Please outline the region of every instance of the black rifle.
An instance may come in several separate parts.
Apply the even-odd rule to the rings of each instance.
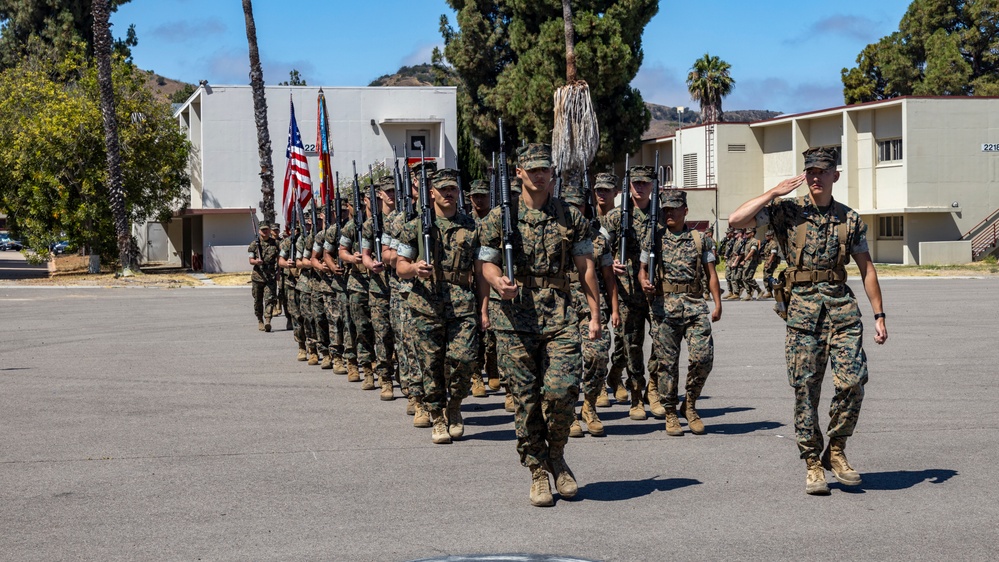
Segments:
[[[502,119],[500,118],[498,123],[500,148],[499,159],[499,190],[501,211],[505,273],[510,283],[514,283],[513,239],[514,235],[513,220],[513,211],[511,207],[511,192],[507,167],[503,135]]]
[[[259,223],[256,216],[255,212],[251,208],[250,212],[251,222],[251,227],[253,230],[253,235],[256,243],[257,249],[257,259],[263,260],[263,251],[259,235]]]
[[[370,207],[373,237],[372,242],[375,261],[382,262],[382,254],[381,241],[383,232],[382,225],[382,217],[380,205],[380,200],[377,195],[373,174],[372,166],[369,164],[369,176],[370,182],[369,189]]]
[[[361,252],[361,247],[363,220],[363,207],[361,200],[359,182],[356,170],[356,162],[352,160],[354,178],[353,180],[354,216],[354,222],[356,231],[355,240],[356,245],[355,252]]]
[[[423,242],[423,260],[428,264],[432,264],[431,251],[433,221],[434,223],[433,208],[430,202],[430,190],[426,172],[424,147],[421,142],[420,146],[421,154],[421,173],[419,194],[420,198],[420,213]]]
[[[458,171],[457,179],[458,187],[458,213],[464,215],[468,212],[466,208],[466,202],[462,186],[461,177],[460,171]]]
[[[298,224],[299,232],[299,237],[305,236],[304,212],[299,203],[296,201],[292,204],[294,204],[295,214],[295,218]],[[296,266],[297,268],[297,239],[296,244],[293,250],[293,255],[295,258]]]
[[[492,154],[492,168],[490,169],[489,190],[489,205],[490,209],[495,208],[498,200],[497,191],[498,186],[497,181],[496,154],[494,151]]]
[[[395,200],[395,210],[401,213],[403,209],[402,192],[402,177],[399,165],[397,148],[393,146],[395,157],[394,169],[393,173],[394,177],[395,193],[394,202]]]
[[[563,180],[560,169],[554,168],[555,179],[555,183],[553,193],[554,198],[560,199],[562,196],[563,184]]]
[[[630,173],[629,169],[630,161],[630,155],[626,154],[625,168],[624,177],[622,181],[622,192],[620,208],[621,210],[621,224],[619,260],[622,265],[626,262],[627,240],[632,230],[632,218],[630,187]]]
[[[649,215],[651,234],[651,242],[649,250],[648,265],[648,277],[651,284],[655,285],[656,281],[657,269],[656,270],[658,253],[660,247],[659,242],[660,231],[659,227],[660,211],[659,182],[659,152],[656,150],[655,159],[655,168],[656,172],[650,199],[649,210]]]
[[[412,220],[415,216],[412,194],[412,182],[411,171],[409,165],[408,145],[404,149],[405,164],[404,162],[403,182],[405,185],[405,191],[404,207],[402,210],[405,214],[405,221],[407,222]]]
[[[583,187],[585,191],[590,214],[589,217],[593,225],[599,229],[599,204],[595,192],[595,188],[589,185],[588,171],[584,166],[582,179],[583,183]]]
[[[342,216],[343,212],[342,205],[342,200],[340,196],[339,185],[339,172],[336,172],[336,190],[334,191],[333,210],[333,217],[335,225],[334,235],[335,247],[338,247],[341,231],[343,219]],[[339,256],[339,252],[335,249],[334,251],[337,257],[337,265],[342,267],[342,261]],[[330,224],[326,226],[329,228]]]

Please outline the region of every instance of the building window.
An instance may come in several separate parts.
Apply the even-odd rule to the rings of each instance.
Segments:
[[[695,153],[683,154],[683,183],[682,187],[687,188],[692,188],[697,186],[697,154]]]
[[[429,145],[430,134],[430,130],[407,130],[407,143],[409,147],[409,151],[411,155],[420,156],[420,147],[422,147],[427,156],[435,156],[434,148]]]
[[[879,216],[878,231],[878,239],[887,240],[895,239],[900,241],[903,237],[904,223],[904,217],[900,215]]]
[[[878,141],[877,143],[878,149],[878,162],[892,162],[901,161],[903,157],[903,151],[902,140],[901,138]]]

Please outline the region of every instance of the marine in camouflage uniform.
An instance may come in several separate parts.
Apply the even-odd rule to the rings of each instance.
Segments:
[[[370,314],[370,302],[368,296],[368,272],[362,262],[361,248],[358,247],[358,237],[357,216],[364,217],[364,209],[355,209],[352,203],[348,206],[351,218],[341,229],[339,244],[340,259],[348,266],[347,294],[350,316],[353,326],[352,334],[356,348],[356,363],[352,366],[348,358],[349,381],[357,382],[359,373],[363,378],[362,389],[374,390],[374,376],[372,368],[375,359],[374,338]],[[353,194],[348,201],[354,201]]]
[[[610,367],[605,378],[615,396],[616,400],[623,403],[628,401],[628,395],[626,387],[621,380],[623,372],[627,365],[627,360],[624,350],[619,317],[617,326],[612,325],[613,336],[612,343],[613,347],[610,358]],[[606,215],[615,208],[614,199],[620,191],[618,177],[612,173],[598,173],[595,178],[593,190],[598,202],[599,212],[599,224],[602,233],[606,233],[605,222]],[[611,407],[610,398],[607,391],[607,386],[603,386],[595,404],[599,407]],[[616,282],[603,287],[603,296],[608,297],[601,300],[602,313],[609,310],[609,295],[607,291],[612,284],[616,292],[617,284]],[[611,251],[613,258],[613,247]]]
[[[299,268],[300,274],[296,288],[299,292],[299,306],[303,319],[308,365],[319,365],[317,346],[316,325],[312,296],[313,288],[312,281],[314,274],[310,258],[306,256],[307,247],[311,255],[311,245],[308,233],[311,229],[311,218],[304,219],[305,231],[296,242],[296,264]]]
[[[314,304],[317,308],[317,314],[321,313],[322,320],[317,324],[317,337],[320,341],[320,349],[325,348],[321,364],[322,369],[332,369],[339,374],[346,373],[342,360],[343,353],[340,311],[337,302],[337,292],[342,290],[342,268],[337,268],[335,263],[328,259],[325,247],[325,241],[328,229],[336,229],[336,225],[332,224],[335,220],[335,213],[331,211],[329,228],[318,231],[314,237],[312,247],[312,263],[315,276],[313,298]],[[326,224],[324,213],[323,224]]]
[[[332,299],[332,290],[329,284],[323,279],[325,275],[328,279],[329,271],[322,259],[322,250],[321,243],[317,244],[324,232],[322,215],[318,214],[316,218],[316,227],[314,232],[307,233],[303,250],[303,261],[307,261],[311,265],[310,285],[312,320],[314,326],[317,358],[323,368],[328,369],[332,367],[329,351],[330,340],[329,335],[329,321],[326,310],[326,303]]]
[[[743,274],[744,259],[746,254],[747,240],[747,236],[745,230],[738,230],[731,242],[731,251],[726,263],[726,280],[731,279],[729,294],[724,298],[727,300],[735,300],[739,299],[744,289],[742,278]]]
[[[551,196],[551,148],[542,144],[529,144],[518,151],[519,163],[516,173],[523,183],[523,191],[515,209],[511,207],[512,234],[514,280],[505,278],[502,211],[494,208],[479,227],[480,254],[477,264],[480,283],[488,283],[501,300],[495,308],[483,317],[483,324],[492,327],[496,332],[499,368],[513,395],[518,452],[522,463],[532,472],[531,503],[537,506],[553,505],[547,469],[554,474],[558,492],[564,499],[574,496],[579,489],[564,456],[579,390],[579,376],[582,363],[578,325],[567,276],[572,266],[584,273],[583,284],[591,314],[589,338],[600,338],[598,294],[589,224],[578,210]]]
[[[772,282],[775,273],[780,264],[781,260],[779,247],[772,231],[768,230],[765,236],[765,242],[763,246],[762,253],[764,264],[764,285],[767,291],[760,297],[766,299],[772,298],[773,287]]]
[[[390,294],[389,304],[391,325],[396,338],[397,373],[401,392],[408,398],[407,409],[407,414],[415,416],[415,397],[411,396],[409,390],[410,382],[414,369],[410,367],[409,354],[405,333],[409,323],[404,323],[407,306],[405,301],[411,289],[411,280],[400,279],[397,273],[389,276]],[[383,244],[389,248],[389,262],[394,272],[397,262],[398,238],[406,221],[405,209],[396,209],[385,218],[385,232],[383,236]]]
[[[740,237],[738,230],[730,227],[726,233],[726,237],[724,243],[723,254],[726,262],[725,277],[727,288],[727,293],[722,297],[727,300],[731,299],[737,292],[737,283],[733,276],[736,271],[735,265],[736,259],[736,251]]]
[[[295,265],[293,244],[299,235],[297,227],[294,234],[290,234],[283,239],[280,245],[279,264],[285,277],[285,289],[287,296],[287,309],[289,318],[292,323],[294,339],[298,346],[298,361],[307,361],[304,327],[299,304],[299,295],[296,287],[299,276],[299,270]]]
[[[757,230],[749,228],[746,232],[745,245],[743,258],[740,262],[740,272],[741,288],[747,293],[741,300],[753,300],[755,294],[763,294],[755,279],[756,272],[759,266],[761,258],[761,244],[755,236]]]
[[[580,414],[589,433],[594,436],[604,436],[603,424],[596,411],[596,401],[605,384],[608,357],[610,349],[610,331],[601,330],[601,337],[595,340],[589,339],[590,311],[578,270],[570,273],[570,286],[577,315],[581,341],[582,366],[581,391],[583,395],[583,403]],[[590,219],[589,239],[593,242],[593,256],[600,296],[600,325],[605,327],[612,316],[619,320],[618,304],[613,269],[613,258],[601,229],[599,221]],[[596,216],[598,211],[587,204],[588,190],[569,184],[563,191],[562,198],[565,202],[575,206],[582,213],[587,206],[591,207],[591,216]],[[578,420],[574,418],[569,437],[582,437],[583,433]]]
[[[450,169],[440,169],[433,174],[432,207],[420,211],[434,213],[432,231],[424,232],[422,218],[418,217],[406,223],[399,237],[397,269],[401,277],[414,279],[408,299],[410,314],[409,328],[414,332],[415,361],[422,376],[422,384],[410,388],[411,392],[422,393],[422,403],[429,412],[433,423],[432,442],[443,445],[464,436],[464,427],[460,409],[462,401],[469,393],[471,378],[480,368],[477,358],[478,341],[477,306],[473,267],[478,248],[474,218],[458,211],[458,171]],[[429,234],[430,248],[424,247]],[[430,263],[424,259],[429,253]]]
[[[629,417],[634,420],[647,420],[644,404],[645,393],[649,390],[645,376],[644,344],[649,316],[649,303],[638,282],[640,266],[641,241],[647,238],[651,222],[648,212],[655,174],[652,166],[633,166],[630,171],[630,187],[632,224],[630,230],[624,231],[626,225],[622,224],[622,213],[619,207],[609,212],[603,222],[608,245],[613,253],[621,320],[621,340],[627,361],[628,379],[627,383],[631,394]],[[620,261],[620,239],[626,236],[626,253],[624,263]],[[657,417],[662,417],[666,413],[656,406],[652,413]],[[658,404],[660,400],[651,400],[652,405]]]
[[[334,223],[323,233],[323,259],[329,269],[333,274],[331,281],[333,292],[332,310],[330,310],[330,337],[333,350],[333,369],[335,374],[347,374],[350,382],[360,381],[357,365],[356,346],[356,330],[350,315],[348,293],[347,289],[349,264],[345,264],[340,258],[339,251],[340,235],[345,224],[350,221],[349,206],[351,190],[344,186],[339,188],[338,194],[340,221],[336,221],[337,212],[334,208]],[[335,355],[339,352],[340,356]]]
[[[272,309],[276,301],[276,281],[278,257],[280,250],[277,244],[270,235],[270,226],[262,223],[259,228],[258,236],[248,247],[249,263],[253,266],[251,276],[251,290],[254,301],[254,310],[258,323],[258,329],[262,331],[271,332],[271,317]]]
[[[489,389],[498,390],[501,384],[496,363],[496,343],[495,336],[491,330],[484,330],[480,332],[478,355],[479,362],[489,382]],[[484,180],[478,179],[472,182],[470,188],[470,196],[473,214],[477,226],[483,221],[490,211],[489,197],[490,193],[489,183]],[[488,395],[483,379],[482,372],[472,376],[472,390],[473,396],[484,397]],[[484,292],[487,299],[489,290],[488,286],[477,286],[477,290]]]
[[[686,192],[671,189],[664,198],[664,207],[656,237],[651,232],[643,244],[641,280],[643,291],[651,297],[653,345],[657,360],[654,367],[650,361],[650,377],[658,377],[662,405],[665,410],[665,426],[667,434],[673,436],[684,435],[677,416],[680,349],[682,340],[687,340],[688,361],[683,412],[692,434],[705,434],[705,428],[696,410],[696,404],[713,364],[714,352],[711,323],[720,319],[722,314],[720,290],[715,269],[715,255],[713,246],[705,244],[704,237],[686,227],[684,219],[687,213]],[[714,312],[709,315],[708,307],[703,297],[702,272],[708,270],[709,288],[715,303]],[[649,272],[650,254],[654,251],[657,256],[655,271]]]
[[[369,271],[369,280],[368,293],[375,350],[374,373],[378,378],[380,389],[380,399],[385,401],[394,400],[393,387],[393,378],[396,333],[392,326],[390,304],[390,277],[395,277],[395,271],[387,268],[385,264],[388,249],[384,233],[384,220],[394,209],[394,195],[395,191],[394,178],[390,175],[381,178],[376,184],[376,195],[379,199],[373,203],[379,206],[380,231],[376,241],[374,229],[374,213],[364,222],[362,230],[362,257],[365,266]],[[382,255],[382,261],[376,261],[374,249],[376,243]],[[369,199],[367,203],[370,210],[372,203]]]
[[[711,249],[717,260],[718,252],[718,248],[714,239],[714,231],[711,227],[705,230],[703,237],[705,247]],[[710,297],[709,289],[710,285],[709,278],[709,273],[706,267],[702,274],[702,288],[704,292],[703,296],[706,299]]]
[[[875,342],[882,345],[887,339],[881,293],[876,271],[869,253],[865,224],[856,212],[832,198],[832,186],[839,177],[836,149],[814,148],[804,152],[804,173],[781,183],[764,194],[742,205],[730,217],[730,223],[761,227],[769,224],[790,265],[782,274],[790,290],[786,311],[787,334],[785,346],[789,382],[795,393],[795,428],[800,457],[806,460],[806,494],[829,494],[824,469],[831,470],[838,481],[846,485],[858,485],[861,476],[849,465],[844,452],[847,438],[853,434],[861,407],[868,375],[866,356],[863,347],[863,326],[856,298],[846,283],[846,265],[851,257],[856,261],[864,287],[875,313]],[[823,438],[819,425],[818,404],[827,362],[832,364],[834,393],[830,406],[829,445],[823,453]],[[807,196],[784,198],[804,182],[809,191]]]

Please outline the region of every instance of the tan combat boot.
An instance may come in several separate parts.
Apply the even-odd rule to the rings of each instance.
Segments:
[[[264,322],[262,317],[258,315],[257,320],[258,318],[258,330],[260,331],[264,331]]]
[[[488,377],[488,385],[490,389],[494,391],[498,391],[501,387],[501,382],[499,376],[495,373],[491,373]]]
[[[582,420],[586,424],[588,432],[593,436],[597,437],[604,436],[604,427],[597,414],[596,407],[596,399],[591,395],[585,397],[581,411]]]
[[[647,387],[647,394],[650,412],[654,418],[663,419],[666,415],[666,409],[662,406],[660,396],[658,392],[657,378],[651,375]]]
[[[837,481],[846,486],[855,486],[861,484],[861,477],[858,472],[853,469],[848,462],[844,452],[846,442],[845,438],[840,437],[830,439],[830,442],[821,459],[823,468],[832,472]]]
[[[595,402],[595,406],[603,408],[610,407],[610,402],[609,397],[606,386],[603,384]]]
[[[688,393],[686,399],[683,405],[684,417],[686,418],[688,427],[694,435],[702,435],[706,433],[705,427],[698,414],[695,408],[697,398]]]
[[[547,473],[543,467],[537,466],[530,468],[532,472],[532,483],[530,491],[530,501],[533,506],[544,507],[554,506],[554,499],[551,492],[550,483]]]
[[[515,410],[514,400],[512,395],[508,389],[505,398],[504,407],[505,411],[513,413]]]
[[[814,457],[806,458],[807,473],[806,478],[806,494],[813,495],[829,495],[830,491],[827,485],[825,477],[825,471],[822,466],[820,459]]]
[[[334,374],[343,375],[347,374],[348,372],[346,364],[342,356],[334,356],[332,362],[333,360],[333,370]]]
[[[372,369],[369,365],[365,365],[362,367],[364,372],[364,377],[363,382],[361,388],[363,390],[372,390],[376,388],[374,380],[374,374]]]
[[[348,371],[347,380],[350,382],[359,382],[361,378],[356,360],[347,360],[347,373]]]
[[[416,398],[410,394],[407,399],[406,414],[411,416],[416,414]]]
[[[422,398],[418,397],[415,400],[415,410],[413,423],[414,427],[421,428],[427,428],[432,426],[431,416],[423,404]]]
[[[578,418],[575,418],[570,426],[569,431],[569,438],[581,438],[585,435],[582,429]]]
[[[578,492],[578,485],[571,470],[566,463],[564,457],[564,447],[554,447],[550,450],[549,457],[549,463],[550,471],[555,480],[556,489],[562,498],[569,499],[575,496]]]
[[[464,427],[460,409],[462,400],[453,398],[448,403],[446,409],[447,432],[452,439],[460,439],[464,433]]]
[[[741,298],[742,301],[750,301],[754,300],[752,296],[752,295],[751,291]]]
[[[395,399],[393,385],[391,378],[386,376],[380,379],[381,390],[379,396],[380,400],[385,401],[391,401]]]
[[[770,299],[774,297],[770,291],[767,291],[760,296],[760,299]]]
[[[443,411],[437,410],[430,413],[433,420],[432,437],[432,442],[435,444],[450,444],[452,441],[448,428],[448,423]]]
[[[608,375],[607,380],[607,384],[614,394],[615,400],[619,403],[624,403],[628,401],[628,394],[626,386],[622,381],[622,373],[611,371]]]
[[[630,419],[638,421],[647,420],[647,415],[645,409],[641,390],[633,390],[631,394],[631,403],[629,411],[629,415]]]
[[[328,354],[323,357],[321,365],[321,369],[328,370],[333,368],[332,357]]]
[[[307,352],[305,348],[299,348],[298,350],[297,357],[297,361],[307,361],[308,357],[308,356]]]
[[[481,373],[474,373],[471,378],[471,391],[473,396],[478,398],[487,397],[488,394],[484,383],[482,378]]]
[[[683,433],[676,411],[671,408],[666,410],[665,415],[665,429],[668,436],[682,436]]]
[[[307,350],[308,355],[308,359],[307,364],[311,366],[318,365],[320,361],[319,362],[319,357],[317,351],[314,347],[309,347]]]

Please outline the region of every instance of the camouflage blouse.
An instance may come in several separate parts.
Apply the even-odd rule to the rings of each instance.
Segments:
[[[434,277],[429,279],[413,278],[407,302],[412,312],[441,319],[449,319],[475,316],[477,312],[477,303],[474,290],[474,261],[478,251],[478,240],[476,236],[474,219],[467,215],[457,214],[451,218],[439,216],[435,218],[431,256],[435,271]],[[415,218],[404,225],[398,240],[398,255],[414,262],[421,261],[420,248],[422,242],[421,219]],[[459,276],[462,282],[448,280]]]
[[[254,265],[251,274],[251,281],[261,283],[268,283],[276,280],[277,261],[280,250],[277,243],[273,239],[269,238],[260,242],[260,246],[258,249],[257,238],[248,246],[247,250],[249,257],[258,258],[262,259],[264,263],[261,265]],[[257,256],[261,249],[263,256]]]
[[[797,268],[796,228],[807,228],[805,242],[801,257],[801,267],[814,270],[831,269],[836,265],[840,246],[838,225],[845,220],[847,240],[842,241],[849,255],[843,257],[843,265],[849,263],[850,256],[868,252],[867,228],[857,212],[834,200],[826,210],[817,208],[808,196],[775,200],[761,210],[756,219],[758,228],[769,224],[790,268]],[[818,282],[793,286],[788,307],[787,326],[812,331],[816,330],[820,317],[824,312],[835,329],[860,322],[860,313],[853,291],[844,283]]]
[[[369,283],[367,270],[360,264],[355,265],[347,265],[348,273],[347,290],[352,292],[363,293],[367,293]],[[357,229],[355,221],[349,219],[341,230],[338,244],[350,253],[361,252],[361,248],[355,248],[355,242],[357,238]]]
[[[575,256],[593,256],[593,243],[590,237],[590,224],[576,208],[550,196],[542,209],[531,209],[520,199],[513,241],[514,271],[516,278],[543,277],[566,280]],[[494,330],[549,334],[576,325],[577,320],[570,293],[551,287],[521,288],[514,300],[497,300],[498,306],[490,307],[490,321]],[[480,250],[477,259],[503,267],[502,215],[500,208],[494,208],[480,224],[479,231]],[[565,224],[559,222],[560,212]]]
[[[643,302],[647,299],[641,289],[638,278],[641,248],[641,241],[646,239],[649,235],[651,223],[649,215],[644,211],[636,207],[632,207],[632,228],[627,240],[626,259],[624,263],[626,269],[626,273],[617,277],[619,299],[626,301],[636,301]],[[601,219],[612,257],[612,261],[620,258],[620,242],[622,234],[622,215],[620,207],[616,207]]]

